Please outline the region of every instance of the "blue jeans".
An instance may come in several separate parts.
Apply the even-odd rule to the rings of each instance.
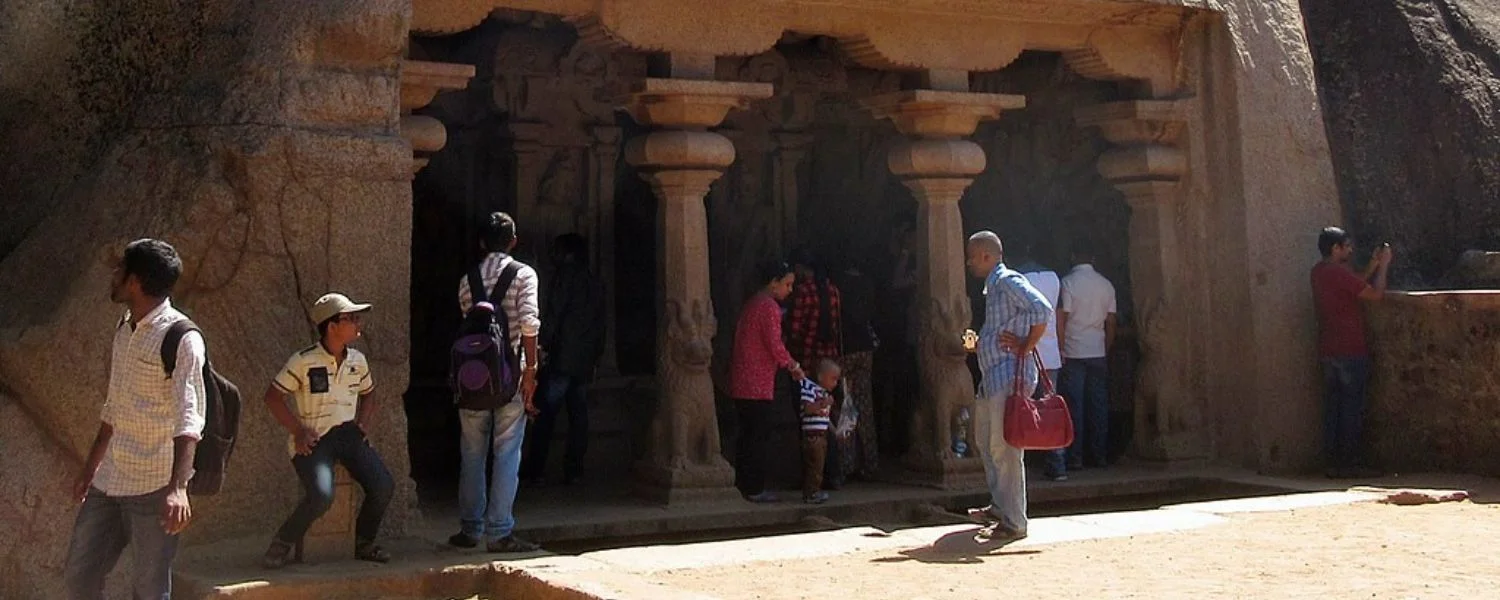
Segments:
[[[1366,405],[1366,391],[1370,373],[1370,361],[1368,357],[1351,357],[1347,358],[1322,358],[1325,391],[1324,408],[1324,447],[1327,466],[1334,469],[1344,469],[1362,466],[1363,459],[1362,434],[1364,413]]]
[[[461,463],[459,499],[461,532],[475,539],[496,541],[510,535],[515,525],[513,507],[519,481],[519,472],[526,421],[523,402],[513,401],[499,409],[481,410],[458,409],[461,428]],[[487,482],[485,468],[492,452],[494,458]]]
[[[309,455],[297,455],[292,458],[292,464],[302,484],[304,497],[277,532],[276,539],[292,545],[301,540],[312,523],[328,511],[332,504],[335,491],[334,464],[341,464],[347,469],[351,477],[364,491],[365,496],[356,519],[355,536],[358,541],[367,542],[375,540],[384,515],[393,497],[394,485],[393,479],[380,457],[358,426],[349,421],[332,428],[321,437]]]
[[[1028,527],[1027,500],[1023,451],[1008,444],[1004,438],[1004,408],[1010,387],[1008,383],[1000,393],[983,396],[978,399],[974,418],[975,428],[975,442],[980,452],[991,502],[991,513],[998,517],[1004,527],[1014,530],[1025,531]]]
[[[130,545],[133,565],[132,596],[137,599],[169,600],[171,596],[171,567],[178,545],[178,535],[167,535],[160,522],[164,500],[168,491],[165,487],[155,492],[136,496],[108,496],[98,489],[90,488],[76,518],[64,570],[67,597],[71,600],[102,600],[106,576],[113,569],[126,547]]]
[[[1068,466],[1080,469],[1086,462],[1091,466],[1104,466],[1108,460],[1109,418],[1108,363],[1105,357],[1078,359],[1065,359],[1060,375],[1060,392],[1068,402],[1075,430],[1075,439],[1066,452]]]
[[[547,463],[554,429],[559,412],[565,408],[567,412],[568,428],[564,473],[566,479],[570,480],[582,474],[583,457],[588,446],[588,409],[587,405],[588,383],[584,378],[554,373],[548,375],[542,383],[541,403],[538,407],[540,413],[527,432],[526,438],[525,459],[522,464],[522,476],[527,479],[538,479],[545,476]]]

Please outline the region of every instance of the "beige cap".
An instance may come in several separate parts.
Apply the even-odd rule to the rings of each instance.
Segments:
[[[314,323],[319,324],[341,314],[355,313],[367,311],[372,308],[372,304],[356,304],[343,294],[335,293],[329,293],[319,298],[312,307],[310,313]]]

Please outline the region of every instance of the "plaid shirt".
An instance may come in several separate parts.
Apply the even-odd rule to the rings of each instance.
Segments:
[[[161,344],[171,324],[186,317],[166,301],[132,326],[128,314],[118,324],[114,335],[110,366],[108,394],[100,418],[112,427],[113,433],[92,485],[109,496],[135,496],[154,492],[168,485],[171,478],[176,437],[200,438],[203,427],[206,395],[202,373],[205,356],[205,343],[197,332],[185,333],[176,351],[176,367],[170,379],[166,377],[160,354]]]
[[[839,289],[830,281],[825,282],[829,296],[828,301],[830,328],[830,337],[820,337],[819,319],[821,315],[818,285],[813,278],[798,280],[789,300],[787,339],[788,350],[804,368],[810,371],[816,369],[819,359],[841,357],[841,307]]]
[[[1006,396],[1012,393],[1018,363],[1016,354],[999,349],[1000,333],[1007,331],[1023,339],[1027,338],[1031,328],[1037,324],[1046,325],[1055,310],[1044,296],[1020,273],[1010,269],[1002,263],[997,265],[987,279],[984,287],[985,303],[985,321],[979,334],[978,357],[983,379],[983,393],[987,396]],[[1034,361],[1027,359],[1021,375],[1024,392],[1029,392],[1036,384],[1038,375]]]

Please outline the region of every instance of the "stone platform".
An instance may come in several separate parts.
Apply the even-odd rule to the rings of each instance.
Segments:
[[[570,505],[541,504],[544,496],[562,497],[569,487],[535,489],[519,519],[525,525],[520,534],[542,541],[549,551],[497,560],[501,556],[443,545],[451,522],[443,518],[411,536],[386,542],[397,559],[387,566],[346,560],[268,572],[255,567],[261,540],[233,541],[188,549],[180,562],[175,597],[256,599],[425,598],[703,598],[649,582],[639,574],[655,571],[803,557],[830,556],[881,549],[933,547],[967,544],[974,526],[946,510],[980,503],[982,494],[874,484],[850,485],[826,505],[719,503],[688,509],[626,504],[615,498],[578,495]],[[1500,481],[1452,476],[1406,476],[1367,481],[1268,478],[1242,471],[1210,468],[1174,473],[1119,466],[1110,470],[1086,471],[1065,483],[1039,482],[1031,486],[1032,537],[1018,546],[1172,531],[1214,525],[1231,513],[1287,510],[1382,498],[1377,490],[1349,488],[1356,485],[1468,489],[1478,502],[1500,501]]]

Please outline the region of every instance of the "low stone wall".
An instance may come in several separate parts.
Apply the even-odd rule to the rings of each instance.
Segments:
[[[1381,467],[1398,472],[1437,470],[1500,476],[1500,291],[1457,291],[1449,292],[1394,292],[1368,309],[1374,363],[1367,434],[1373,457]]]

